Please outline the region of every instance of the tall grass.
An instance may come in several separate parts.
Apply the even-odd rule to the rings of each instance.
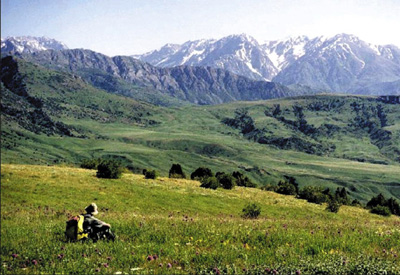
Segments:
[[[2,274],[63,273],[85,274],[89,273],[112,274],[118,273],[139,274],[191,273],[268,274],[275,270],[281,274],[294,274],[299,271],[303,274],[377,274],[381,273],[400,274],[400,219],[394,216],[387,218],[371,214],[360,208],[342,206],[338,214],[327,212],[324,205],[310,204],[302,200],[256,189],[236,187],[232,190],[211,190],[198,187],[200,183],[195,181],[161,178],[154,180],[144,179],[144,175],[124,174],[119,180],[97,179],[93,170],[62,167],[18,165],[1,165],[1,264]],[[118,237],[115,242],[104,242],[66,243],[63,234],[66,220],[71,215],[79,214],[91,201],[99,205],[99,218],[109,223]],[[243,207],[251,202],[255,202],[261,206],[261,214],[258,219],[250,220],[241,217]],[[154,256],[155,260],[147,260],[150,255]]]

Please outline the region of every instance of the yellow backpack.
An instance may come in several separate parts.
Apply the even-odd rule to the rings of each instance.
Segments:
[[[76,241],[83,240],[87,239],[89,234],[85,232],[83,228],[84,216],[82,215],[77,215],[79,216],[74,216],[70,218],[67,222],[65,234],[68,240],[72,241]]]

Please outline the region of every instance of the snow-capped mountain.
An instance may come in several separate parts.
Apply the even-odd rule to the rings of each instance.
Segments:
[[[209,40],[203,40],[189,41],[181,45],[172,44],[168,44],[157,50],[141,55],[135,55],[134,57],[158,67],[173,67],[182,65],[199,66],[209,66],[215,68],[225,69],[234,73],[258,80],[270,80],[277,73],[276,68],[266,54],[266,53],[256,40],[250,36],[242,34],[228,36],[218,40],[211,39]]]
[[[400,79],[400,49],[392,45],[380,46],[367,43],[353,35],[339,34],[332,37],[323,37],[309,38],[305,36],[296,37],[259,44],[255,39],[247,35],[233,35],[217,40],[212,39],[208,40],[189,41],[181,45],[173,44],[168,44],[160,49],[135,57],[156,66],[163,67],[172,67],[181,65],[200,66],[207,66],[226,69],[234,73],[258,80],[270,80],[289,85],[299,84],[330,91],[363,93],[362,91],[372,85],[376,88],[379,83],[386,87],[397,87],[398,85],[387,85],[392,82],[398,83]],[[386,91],[376,91],[377,95],[385,92],[400,94],[400,87]]]
[[[55,50],[64,50],[69,48],[65,44],[56,40],[45,37],[19,36],[21,37],[8,37],[4,39],[1,39],[1,53],[29,53],[41,51],[50,49]]]
[[[352,35],[340,34],[330,38],[322,38],[316,43],[317,47],[306,45],[305,50],[305,54],[281,70],[278,75],[274,78],[274,81],[288,85],[300,83],[311,87],[320,88],[331,91],[336,91],[354,93],[363,93],[363,89],[367,89],[371,84],[375,86],[380,83],[386,85],[391,82],[397,82],[400,78],[400,49],[392,45],[386,46],[378,46],[367,43]],[[394,90],[390,91],[384,91],[376,90],[375,94],[388,93],[400,94],[400,86]]]

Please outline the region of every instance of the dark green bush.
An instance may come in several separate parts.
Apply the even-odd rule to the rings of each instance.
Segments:
[[[198,167],[191,175],[191,179],[194,180],[200,180],[200,181],[204,178],[209,177],[213,177],[213,174],[210,168],[202,167]]]
[[[86,159],[82,160],[82,161],[80,165],[81,168],[88,169],[97,169],[98,164],[101,162],[101,159]]]
[[[398,202],[393,198],[391,198],[387,200],[385,198],[382,194],[379,194],[378,196],[371,198],[371,200],[367,203],[366,208],[371,209],[372,209],[378,206],[386,207],[389,209],[390,213],[396,215],[400,216],[400,206]]]
[[[373,207],[372,208],[370,211],[372,213],[384,216],[390,216],[391,214],[391,212],[389,208],[385,206],[379,205]]]
[[[267,191],[271,191],[276,192],[278,188],[278,186],[270,184],[267,184],[260,189]]]
[[[97,169],[97,174],[96,174],[98,178],[105,178],[116,179],[121,177],[122,172],[122,168],[120,162],[113,160],[109,159],[111,160],[103,160],[98,164]]]
[[[282,181],[281,180],[278,184],[277,190],[276,192],[281,194],[288,195],[295,195],[296,193],[296,189],[295,185],[292,184],[288,182]]]
[[[169,178],[181,178],[185,179],[186,177],[185,173],[184,173],[180,164],[173,164],[170,170],[169,171]]]
[[[258,217],[260,215],[261,211],[261,207],[255,203],[250,203],[243,208],[242,213],[243,211],[242,217],[246,218],[250,218],[254,219]]]
[[[332,199],[328,201],[328,204],[326,210],[327,210],[333,213],[337,213],[339,211],[340,207],[340,203],[333,199]]]
[[[232,175],[228,174],[222,174],[217,178],[220,185],[225,189],[233,189],[233,188],[235,185],[235,179]]]
[[[206,177],[201,180],[201,184],[200,187],[212,189],[217,189],[220,185],[217,179],[218,178],[212,177]]]
[[[300,190],[298,196],[296,196],[300,199],[304,199],[311,203],[321,204],[328,201],[329,200],[329,196],[324,193],[324,189],[322,187],[316,186],[306,186]]]
[[[236,180],[236,184],[237,186],[250,187],[256,187],[256,184],[251,181],[248,177],[243,175],[242,173],[238,171],[234,171],[232,174],[232,175]]]
[[[351,202],[351,206],[361,206],[361,202],[359,200],[355,199]]]
[[[346,205],[350,205],[350,200],[348,196],[347,197],[347,192],[345,188],[345,187],[341,188],[337,188],[337,189],[335,193],[335,199],[341,204]]]
[[[145,178],[148,179],[156,179],[158,176],[158,174],[156,170],[146,170],[145,174]]]

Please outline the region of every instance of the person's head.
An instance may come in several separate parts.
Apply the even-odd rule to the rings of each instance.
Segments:
[[[85,208],[85,210],[87,214],[96,215],[98,214],[98,208],[96,204],[94,203],[91,204]]]

